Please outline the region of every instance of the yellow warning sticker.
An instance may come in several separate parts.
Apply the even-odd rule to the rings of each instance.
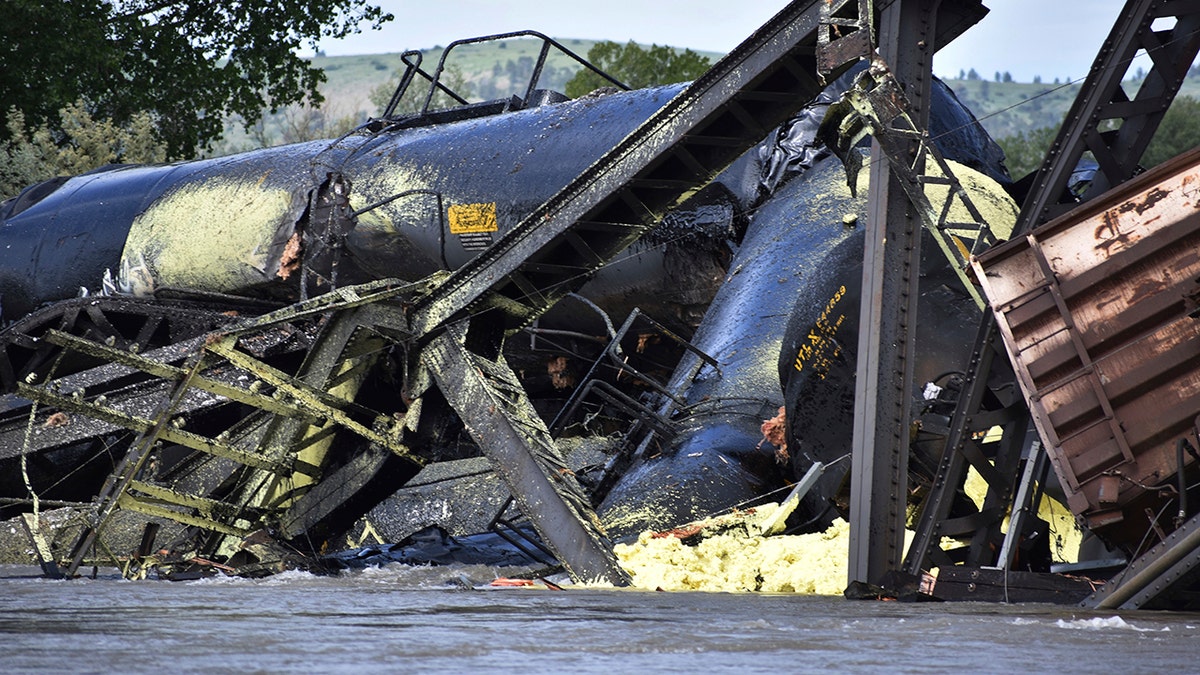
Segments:
[[[448,209],[449,233],[458,235],[465,234],[493,232],[498,230],[495,202],[485,203],[449,205]]]

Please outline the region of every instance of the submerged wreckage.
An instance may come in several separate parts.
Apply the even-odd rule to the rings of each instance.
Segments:
[[[524,96],[470,103],[439,82],[452,45],[431,75],[412,51],[395,102],[413,83],[430,83],[422,112],[383,115],[341,138],[165,166],[121,166],[33,186],[0,207],[5,246],[0,252],[0,509],[24,525],[47,573],[72,575],[89,560],[114,559],[133,577],[152,569],[172,578],[213,570],[249,575],[377,560],[475,560],[562,565],[575,579],[629,583],[610,542],[763,501],[792,485],[799,505],[771,531],[821,531],[840,515],[851,520],[851,579],[896,589],[935,566],[947,598],[961,578],[972,593],[994,572],[1031,575],[1031,598],[1071,595],[1050,578],[1045,525],[1032,514],[1043,492],[1056,492],[1099,543],[1075,559],[1099,579],[1124,568],[1140,585],[1117,596],[1140,607],[1172,602],[1142,582],[1172,575],[1168,588],[1189,588],[1197,501],[1186,498],[1197,455],[1191,316],[1195,316],[1195,206],[1189,201],[1200,158],[1192,154],[1132,181],[1140,154],[1196,51],[1200,3],[1129,2],[1045,165],[1034,177],[1013,183],[998,148],[948,89],[929,75],[929,56],[987,13],[978,0],[819,1],[793,2],[695,83],[634,91],[606,90],[574,101],[536,86],[552,40],[529,32],[545,46]],[[1133,98],[1121,91],[1121,62],[1152,39],[1171,47]],[[909,499],[923,505],[906,559],[895,544]],[[977,505],[962,490],[970,466],[986,480],[986,496]],[[1099,162],[1082,180],[1076,168],[1085,147]],[[405,545],[356,549],[371,533]],[[1099,119],[1125,121],[1118,131],[1099,133]],[[460,105],[431,109],[439,90]],[[982,253],[1015,231],[1030,233]],[[1174,29],[1150,27],[1169,13]]]

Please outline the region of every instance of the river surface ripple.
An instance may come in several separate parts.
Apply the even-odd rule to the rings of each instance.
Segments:
[[[418,668],[420,673],[515,672],[627,673],[632,672],[844,673],[1195,672],[1200,654],[1200,615],[1162,612],[1101,612],[1040,604],[922,603],[852,601],[826,596],[654,592],[571,588],[561,592],[525,589],[470,589],[468,583],[485,583],[495,572],[484,568],[414,568],[395,565],[329,577],[289,573],[261,580],[217,579],[189,582],[125,581],[113,574],[65,582],[31,578],[37,568],[0,567],[0,671],[5,673],[322,672],[388,672]]]

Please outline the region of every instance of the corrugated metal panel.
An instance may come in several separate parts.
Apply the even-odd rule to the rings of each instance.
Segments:
[[[1128,549],[1139,548],[1154,516],[1175,498],[1169,487],[1177,471],[1176,442],[1185,435],[1195,443],[1195,424],[1200,405],[1200,324],[1193,315],[1200,276],[1200,153],[1197,149],[1026,235],[985,253],[972,263],[994,312],[1035,421],[1074,512],[1094,530]],[[1173,510],[1159,522],[1168,531]]]

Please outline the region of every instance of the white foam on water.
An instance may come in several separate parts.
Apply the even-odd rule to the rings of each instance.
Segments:
[[[1069,620],[1059,619],[1054,623],[1057,627],[1075,630],[1129,630],[1137,632],[1169,632],[1169,626],[1161,629],[1143,628],[1127,622],[1120,615],[1110,617],[1095,617],[1087,619],[1077,619]]]

